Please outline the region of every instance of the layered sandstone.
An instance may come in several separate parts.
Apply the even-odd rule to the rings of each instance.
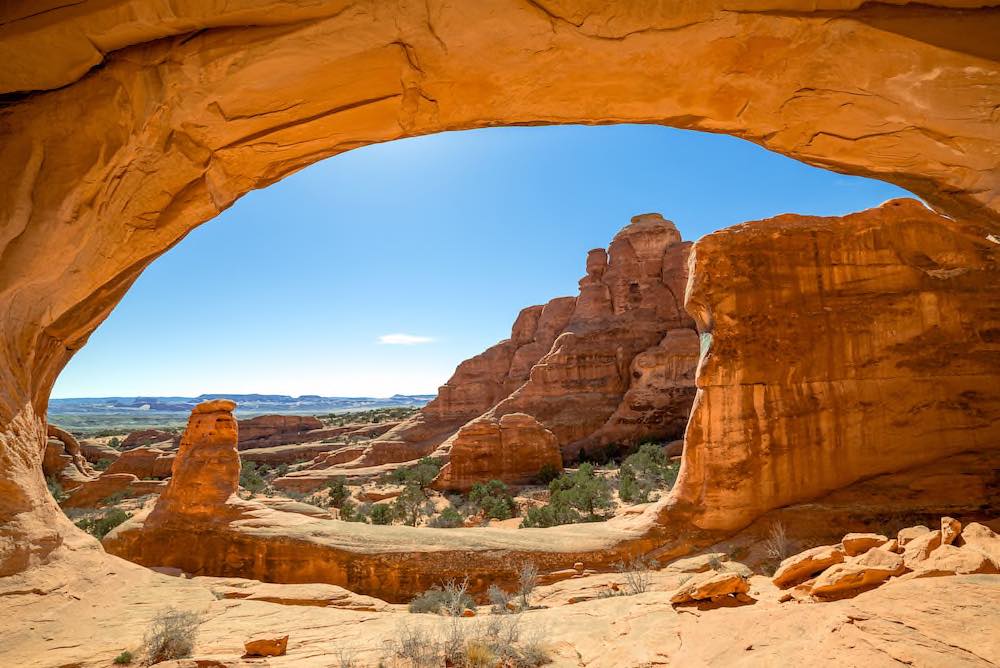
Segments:
[[[432,484],[435,489],[467,492],[474,484],[496,479],[510,485],[520,485],[538,482],[538,473],[547,467],[554,472],[562,471],[562,461],[556,436],[528,414],[510,413],[498,419],[486,417],[474,420],[463,426],[451,441],[450,458]]]
[[[84,456],[80,444],[72,434],[54,425],[49,424],[47,428],[47,438],[41,464],[43,474],[58,481],[62,485],[71,487],[90,480],[95,476],[96,472]]]
[[[0,313],[4,314],[0,352],[0,522],[10,539],[0,549],[0,574],[35,563],[77,534],[47,499],[39,462],[44,449],[46,400],[57,374],[152,260],[246,193],[329,156],[369,143],[441,131],[510,124],[634,122],[655,123],[734,134],[813,164],[894,181],[957,218],[996,228],[998,219],[995,116],[997,13],[977,2],[938,0],[922,3],[797,2],[615,3],[490,0],[467,7],[421,3],[354,5],[256,2],[156,4],[114,1],[37,8],[34,2],[7,3],[0,22],[1,90],[12,92],[0,114],[0,144],[12,169],[0,172]]]
[[[285,445],[323,439],[341,433],[327,433],[324,429],[325,425],[315,416],[281,415],[262,415],[252,418],[239,420],[239,441],[238,446],[240,450]]]
[[[149,446],[155,444],[168,443],[176,445],[180,437],[173,432],[159,429],[146,429],[129,433],[122,441],[121,445],[124,450],[140,447]]]
[[[590,252],[572,315],[551,349],[532,369],[527,382],[489,411],[491,417],[520,412],[531,415],[556,435],[566,461],[576,458],[580,450],[618,440],[626,444],[649,438],[672,440],[682,435],[694,393],[694,371],[697,360],[697,336],[682,303],[690,242],[684,242],[675,226],[658,214],[638,215],[614,237],[607,251],[601,248]],[[656,395],[651,403],[643,403],[643,396]],[[683,334],[668,336],[672,330],[689,330]],[[633,389],[633,396],[623,402],[628,389]]]
[[[671,499],[675,506],[693,509],[698,527],[723,530],[739,528],[769,509],[811,499],[874,475],[901,471],[968,451],[987,461],[1000,445],[1000,307],[1000,246],[970,224],[937,215],[914,200],[893,200],[877,208],[835,219],[788,215],[729,228],[703,237],[695,246],[686,307],[696,317],[705,345],[697,375],[698,393],[686,435],[683,466]],[[980,506],[980,499],[967,498],[968,509]]]
[[[176,457],[175,452],[167,452],[158,448],[148,447],[137,447],[130,450],[125,450],[105,471],[109,474],[129,474],[134,475],[140,479],[163,479],[171,476],[173,464]]]

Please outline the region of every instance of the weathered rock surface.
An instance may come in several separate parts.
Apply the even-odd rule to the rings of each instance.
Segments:
[[[117,459],[105,471],[109,474],[132,474],[141,479],[163,479],[171,476],[173,464],[176,457],[176,453],[150,447],[137,447],[132,449],[123,451]]]
[[[675,226],[658,214],[638,215],[614,237],[608,249],[591,251],[574,309],[563,333],[555,340],[551,350],[534,366],[526,383],[486,414],[496,418],[515,411],[531,415],[557,436],[565,461],[575,459],[581,450],[616,441],[631,443],[650,437],[671,440],[682,434],[694,395],[694,371],[697,361],[697,343],[692,321],[683,308],[682,295],[687,279],[687,261],[691,243],[683,242]],[[668,336],[669,331],[688,328],[691,334]],[[629,388],[635,390],[631,398],[624,397]],[[633,365],[637,355],[646,355]]]
[[[96,472],[83,455],[79,442],[69,433],[54,425],[48,425],[47,431],[48,435],[41,464],[43,475],[56,479],[62,486],[72,486],[88,481],[95,476]]]
[[[850,533],[845,535],[841,542],[844,554],[848,556],[856,556],[862,554],[870,549],[887,544],[889,540],[886,536],[872,533]]]
[[[334,428],[327,430],[322,422],[314,416],[282,415],[263,415],[252,418],[239,420],[239,441],[238,446],[240,450],[275,446],[321,440],[344,432],[345,428]]]
[[[61,504],[62,508],[94,508],[110,497],[121,495],[125,497],[136,497],[148,494],[157,494],[163,491],[167,483],[161,481],[141,480],[136,476],[128,473],[110,473],[106,472],[98,477],[88,481],[73,489]]]
[[[281,656],[286,653],[289,636],[270,633],[258,633],[247,639],[244,643],[244,656],[249,657],[266,657]]]
[[[979,523],[973,522],[964,527],[961,534],[961,541],[964,546],[980,552],[988,557],[999,570],[1000,568],[1000,537],[988,527]]]
[[[684,462],[672,500],[696,510],[698,527],[717,529],[737,528],[769,509],[814,498],[863,478],[899,471],[968,451],[1000,448],[1000,338],[1000,314],[994,297],[1000,290],[1000,247],[969,225],[934,214],[915,200],[892,200],[878,208],[838,218],[787,216],[737,226],[702,237],[695,247],[686,301],[707,344],[698,370],[698,395],[686,434]]]
[[[122,448],[125,450],[168,442],[176,445],[179,440],[179,435],[171,431],[167,431],[158,429],[146,429],[129,433],[122,441]]]
[[[816,596],[825,598],[850,595],[881,584],[891,577],[903,574],[906,568],[902,555],[878,548],[874,548],[859,556],[842,563],[831,566],[820,575],[811,586],[811,593]]]
[[[818,546],[787,558],[781,562],[772,579],[773,583],[780,588],[786,588],[799,583],[833,565],[843,563],[845,556],[845,551],[839,546]]]
[[[701,601],[717,601],[725,597],[746,595],[750,588],[747,578],[738,573],[728,571],[716,572],[712,571],[695,575],[673,593],[670,599],[672,604],[680,604]]]
[[[121,456],[120,451],[103,444],[83,439],[80,443],[81,452],[86,460],[92,464],[95,464],[103,460],[112,462]]]
[[[522,485],[538,481],[538,472],[547,466],[557,472],[562,470],[562,459],[555,435],[536,421],[532,416],[519,413],[509,413],[498,419],[486,417],[471,421],[460,429],[458,433],[448,441],[450,445],[450,458],[432,484],[435,489],[467,492],[474,484],[496,479],[510,485]]]

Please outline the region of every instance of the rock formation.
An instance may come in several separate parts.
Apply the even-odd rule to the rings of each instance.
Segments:
[[[171,476],[173,463],[177,454],[150,447],[137,447],[130,450],[125,450],[105,471],[109,474],[131,474],[141,479],[163,479]]]
[[[0,524],[11,540],[0,546],[0,575],[34,564],[78,534],[47,500],[40,469],[47,398],[58,373],[153,259],[246,193],[316,161],[365,144],[440,131],[511,124],[633,122],[656,123],[734,134],[813,164],[894,181],[955,218],[996,229],[1000,208],[995,109],[997,13],[978,2],[931,0],[925,3],[794,2],[616,3],[490,0],[467,7],[421,3],[356,5],[271,3],[153,5],[115,2],[69,4],[38,12],[35,2],[7,3],[0,26],[0,90],[10,93],[0,114],[0,144],[12,169],[0,172],[0,313],[4,317],[0,350]]]
[[[529,413],[557,436],[565,460],[575,459],[581,448],[618,439],[629,444],[645,438],[675,439],[682,434],[694,395],[694,371],[697,360],[697,338],[683,304],[690,242],[683,242],[675,226],[656,213],[637,216],[614,237],[607,251],[598,248],[587,257],[587,274],[580,282],[580,293],[567,326],[546,355],[533,367],[528,381],[487,413],[497,417],[513,412]],[[653,403],[642,404],[642,395],[657,394]],[[687,329],[690,333],[667,336],[672,330]],[[621,406],[633,380],[633,395]],[[657,363],[664,364],[655,371],[647,367]]]
[[[145,429],[129,433],[122,441],[121,446],[123,450],[163,443],[170,443],[174,445],[178,442],[179,436],[173,432],[157,429]]]
[[[73,486],[91,480],[97,473],[83,455],[79,442],[68,432],[54,425],[49,424],[47,428],[48,436],[42,461],[42,471],[46,477],[50,477],[56,480],[63,486]]]
[[[98,477],[83,483],[72,489],[65,500],[60,505],[64,508],[94,508],[110,497],[121,495],[125,497],[136,497],[148,494],[160,494],[167,483],[161,481],[141,480],[136,475],[125,473],[112,473],[104,472]]]
[[[262,415],[252,418],[239,420],[239,442],[238,446],[240,450],[246,449],[277,446],[326,438],[330,434],[323,433],[319,434],[309,433],[324,429],[324,424],[317,418],[313,416],[283,415]]]
[[[968,452],[987,459],[1000,448],[1000,313],[995,296],[1000,293],[1000,246],[974,226],[935,214],[914,200],[893,200],[877,208],[834,219],[787,215],[720,230],[696,242],[686,300],[706,344],[698,370],[698,393],[686,434],[683,465],[672,499],[676,507],[693,508],[697,527],[725,530],[739,528],[767,510],[817,497],[865,478],[903,470]],[[978,505],[980,499],[967,499],[969,509]]]
[[[562,462],[556,437],[529,415],[511,412],[498,419],[485,417],[474,420],[463,426],[451,442],[450,459],[433,483],[435,489],[466,492],[476,483],[496,479],[513,486],[537,482],[539,471],[548,466],[554,471],[562,471]]]

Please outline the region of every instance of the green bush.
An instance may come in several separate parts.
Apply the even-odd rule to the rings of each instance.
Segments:
[[[93,517],[86,518],[77,522],[76,526],[94,536],[99,540],[102,539],[115,528],[126,521],[131,517],[131,513],[125,512],[118,508],[111,508],[101,514]]]
[[[349,522],[367,522],[367,512],[364,506],[356,507],[355,504],[348,500],[345,500],[340,508],[340,519]]]
[[[93,464],[94,470],[105,471],[110,467],[114,460],[106,459],[102,458]]]
[[[330,480],[327,484],[330,505],[336,508],[341,508],[350,495],[350,492],[346,484],[346,479],[342,476],[337,476]]]
[[[409,482],[396,498],[392,506],[393,514],[409,526],[416,526],[421,516],[426,513],[433,512],[433,507],[429,502],[422,488],[415,482]]]
[[[114,449],[121,449],[121,440],[117,437],[112,437],[108,442],[108,446]]]
[[[538,481],[543,484],[548,485],[554,480],[559,477],[560,473],[559,469],[551,463],[545,463],[540,469],[537,475]]]
[[[116,665],[126,665],[131,664],[133,660],[133,656],[131,652],[126,650],[120,653],[112,662]]]
[[[64,490],[60,482],[54,477],[50,476],[46,478],[46,483],[48,490],[57,503],[61,503],[69,496]]]
[[[651,493],[658,489],[669,489],[675,483],[680,464],[674,464],[669,461],[664,453],[662,446],[652,443],[642,444],[638,451],[625,459],[619,473],[619,496],[624,502],[645,503],[649,501]]]
[[[469,502],[477,511],[481,511],[487,519],[503,520],[512,518],[516,512],[516,506],[506,484],[499,480],[494,479],[484,483],[476,483],[472,488],[469,494]]]
[[[391,506],[384,504],[374,504],[371,508],[369,516],[370,523],[374,525],[388,525],[392,523],[395,514]]]
[[[411,483],[416,483],[422,488],[428,487],[433,479],[438,475],[443,464],[437,459],[429,457],[422,457],[415,466],[396,469],[384,475],[381,481],[393,484],[405,485]]]
[[[435,517],[429,522],[428,526],[435,528],[455,528],[464,526],[464,519],[460,512],[453,507],[449,506],[444,509],[439,515]]]
[[[583,462],[575,472],[565,473],[550,483],[550,503],[544,507],[529,509],[522,526],[527,527],[544,527],[581,522],[600,521],[607,519],[608,512],[614,507],[610,485],[606,479],[595,474],[593,465]]]
[[[249,491],[253,495],[262,492],[268,484],[263,475],[267,472],[267,467],[248,460],[242,464],[240,475],[240,486]]]

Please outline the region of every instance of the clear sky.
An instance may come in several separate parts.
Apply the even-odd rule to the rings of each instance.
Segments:
[[[604,247],[633,214],[656,211],[675,222],[687,240],[726,226],[788,212],[833,216],[873,206],[907,192],[888,184],[812,168],[739,139],[654,126],[555,127],[501,128],[434,135],[367,147],[318,163],[268,188],[251,193],[152,264],[59,378],[52,397],[77,397],[251,393],[386,396],[396,393],[434,393],[461,361],[507,336],[519,309],[562,295],[575,295],[589,248]]]

